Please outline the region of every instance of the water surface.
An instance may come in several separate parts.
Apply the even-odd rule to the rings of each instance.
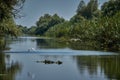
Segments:
[[[2,79],[3,80],[120,80],[120,58],[119,53],[109,52],[96,51],[86,50],[75,50],[70,46],[68,44],[64,43],[63,44],[55,41],[56,40],[43,38],[33,37],[21,37],[17,39],[15,39],[13,40],[8,43],[8,45],[10,48],[9,52],[10,51],[16,51],[16,53],[6,53],[1,53],[0,60],[2,64],[0,69],[0,80]],[[27,50],[30,48],[34,48],[38,53],[30,52]],[[20,51],[25,51],[25,53],[17,53]]]

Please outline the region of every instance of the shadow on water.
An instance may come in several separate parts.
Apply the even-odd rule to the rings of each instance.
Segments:
[[[52,49],[63,48],[67,47],[66,44],[62,43],[58,43],[56,40],[52,39],[36,39],[37,47],[41,49]]]
[[[0,53],[0,80],[15,80],[15,75],[20,71],[22,66],[18,63],[20,62],[11,61],[10,59],[10,55],[7,55],[3,53]]]
[[[6,43],[3,37],[1,40],[0,38],[0,80],[15,80],[15,78],[16,74],[20,71],[22,66],[19,64],[19,62],[11,60],[10,57],[9,53],[8,55],[4,53],[3,54],[3,50],[9,49],[8,48],[6,45]]]
[[[112,55],[113,56],[76,56],[76,60],[78,68],[81,74],[85,73],[86,70],[88,70],[89,75],[93,76],[91,75],[98,75],[96,74],[100,72],[101,75],[104,74],[104,77],[105,75],[108,79],[113,80],[111,79],[120,80],[120,56],[116,56]],[[100,71],[99,70],[100,67]]]

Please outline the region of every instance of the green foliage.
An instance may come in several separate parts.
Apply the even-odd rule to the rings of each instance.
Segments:
[[[84,20],[85,18],[80,15],[74,15],[70,20],[70,21],[72,24],[77,23],[78,23]]]
[[[115,15],[119,10],[120,12],[120,0],[109,0],[109,1],[104,3],[101,8],[102,12],[103,12],[103,16],[111,16]]]
[[[33,28],[29,29],[29,32],[34,34],[35,31],[35,34],[49,36],[49,37],[60,38],[64,40],[65,41],[71,41],[71,39],[76,39],[80,41],[74,41],[77,42],[76,46],[78,46],[78,43],[83,44],[89,46],[94,46],[95,48],[99,48],[95,46],[97,45],[96,44],[103,50],[116,51],[120,51],[120,15],[119,9],[120,9],[118,5],[119,5],[120,1],[116,0],[111,0],[105,3],[104,4],[102,7],[102,12],[101,14],[101,10],[98,9],[98,1],[96,0],[90,0],[87,5],[85,4],[83,0],[81,0],[80,4],[79,5],[77,10],[77,14],[73,16],[70,20],[71,21],[64,21],[64,19],[59,17],[57,14],[56,14],[52,16],[48,14],[43,15],[45,16],[40,17],[39,21],[36,22],[37,27],[31,27]],[[103,15],[110,15],[108,16],[101,16]],[[110,16],[111,15],[113,16]],[[68,40],[65,40],[66,39]]]
[[[81,0],[79,4],[76,12],[78,13],[83,11],[85,9],[86,5],[84,1],[82,0]]]
[[[7,35],[15,36],[16,37],[19,33],[18,34],[19,30],[16,28],[16,24],[14,22],[13,17],[16,17],[22,6],[25,0],[0,0],[0,37],[5,37]]]
[[[28,32],[28,28],[26,26],[18,25],[17,26],[17,27],[19,30],[21,34],[27,34]]]
[[[4,50],[6,48],[6,44],[5,37],[9,38],[7,37],[12,36],[17,37],[20,33],[18,32],[20,32],[18,28],[17,28],[15,23],[13,17],[17,17],[18,13],[20,10],[24,1],[25,0],[0,0],[0,50]]]
[[[91,19],[92,18],[97,14],[96,11],[98,11],[98,1],[96,0],[89,0],[91,1],[87,3],[89,4],[85,5],[85,2],[82,0],[81,1],[79,5],[78,4],[77,15],[80,15],[87,19]],[[95,13],[96,13],[96,14],[95,15]]]
[[[1,21],[0,26],[0,37],[2,37],[8,35],[15,36],[16,38],[18,34],[19,36],[19,31],[16,26],[16,24],[15,24],[13,19],[11,18],[7,19],[5,19]]]
[[[67,37],[69,33],[69,28],[70,30],[71,24],[70,23],[66,21],[66,22],[56,25],[50,28],[45,34],[46,36],[53,37],[61,37],[66,36]]]
[[[120,17],[120,12],[118,13],[114,16],[109,18],[107,17],[105,17],[100,20],[99,19],[98,30],[100,31],[97,31],[96,35],[97,33],[97,39],[101,44],[102,47],[107,49],[107,50],[111,49],[109,50],[120,50],[120,19],[119,21]]]
[[[0,0],[0,21],[6,18],[6,19],[11,16],[8,15],[11,15],[15,17],[18,16],[18,13],[22,7],[25,0]]]
[[[33,26],[29,28],[27,32],[27,34],[34,35],[35,35],[36,27],[37,26]]]
[[[93,37],[92,34],[93,29],[92,31],[93,28],[89,25],[91,25],[91,21],[85,20],[81,21],[83,22],[77,23],[74,25],[73,26],[72,30],[71,28],[71,33],[72,37],[77,38],[84,39],[82,40],[86,39],[84,40],[91,39]]]
[[[55,14],[52,16],[48,14],[44,14],[46,15],[40,17],[36,24],[37,26],[35,33],[37,35],[44,35],[45,32],[51,27],[57,24],[64,22],[64,19],[59,17],[57,14]]]
[[[110,17],[104,17],[96,19],[89,20],[85,19],[82,20],[74,23],[74,24],[70,22],[65,22],[61,24],[55,25],[55,26],[50,28],[46,33],[47,36],[53,37],[53,36],[58,38],[63,37],[68,38],[72,38],[79,39],[84,42],[85,41],[97,41],[99,45],[100,43],[101,49],[113,51],[119,51],[120,49],[120,24],[119,26],[120,22],[120,13],[118,13],[114,16],[109,18]]]

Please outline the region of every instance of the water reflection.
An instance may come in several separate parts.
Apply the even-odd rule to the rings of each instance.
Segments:
[[[98,42],[92,41],[85,41],[87,42],[83,41],[82,42],[80,41],[76,41],[62,42],[56,39],[52,39],[48,38],[49,39],[37,37],[19,37],[18,39],[14,39],[10,40],[7,41],[7,45],[12,44],[17,44],[15,43],[19,44],[17,43],[21,44],[20,43],[22,44],[23,43],[29,46],[26,47],[30,46],[28,47],[30,48],[32,47],[29,47],[34,45],[34,47],[36,47],[38,49],[54,49],[65,48],[69,48],[75,50],[102,50]],[[12,43],[9,43],[10,42]]]
[[[111,80],[115,79],[116,80],[120,80],[120,56],[118,55],[111,54],[111,56],[106,54],[106,56],[100,56],[99,51],[97,56],[94,55],[98,53],[95,51],[79,51],[79,49],[90,50],[94,49],[97,50],[98,50],[96,43],[84,43],[86,42],[80,43],[82,42],[65,43],[59,42],[55,40],[51,39],[29,38],[31,37],[27,38],[26,37],[24,38],[13,39],[12,41],[8,42],[7,42],[11,50],[15,51],[17,50],[22,51],[26,50],[31,47],[39,49],[44,49],[39,51],[53,51],[56,53],[52,54],[54,53],[49,53],[49,55],[43,53],[42,55],[38,53],[31,54],[28,52],[27,54],[13,53],[7,54],[1,53],[0,56],[0,80],[19,80],[19,78],[22,80],[31,80],[29,79],[38,80]],[[86,56],[81,55],[70,55],[66,53],[64,53],[64,51],[71,51],[69,50],[74,51],[73,53],[84,54],[86,54]],[[57,52],[55,52],[57,50],[62,52],[63,50],[63,53],[60,53],[59,56]],[[58,49],[61,48],[66,48],[66,47],[70,49]],[[1,48],[5,48],[4,44],[3,46],[2,44]],[[18,74],[19,71],[21,71],[21,75]],[[104,52],[100,52],[100,53],[105,54]],[[24,66],[22,66],[22,70],[21,68],[21,64]],[[2,40],[0,43],[3,43]],[[91,57],[90,54],[93,54]],[[75,50],[70,50],[72,49],[74,49]],[[21,62],[22,63],[20,64],[19,62]],[[49,49],[51,50],[46,50]],[[11,58],[12,55],[12,60]],[[17,78],[16,76],[17,74]]]
[[[21,66],[18,62],[12,61],[10,61],[10,55],[5,55],[4,53],[0,53],[0,80],[14,80],[15,78],[15,76],[18,72],[19,71],[21,70]]]
[[[77,62],[76,60],[78,68],[80,72],[80,74],[82,74],[86,72],[87,69],[87,71],[89,74],[89,75],[93,76],[94,75],[98,75],[99,72],[102,76],[103,73],[105,77],[106,76],[108,79],[113,80],[111,79],[120,80],[120,56],[115,56],[111,55],[113,56],[76,56],[76,58]]]
[[[93,41],[81,41],[83,42],[79,41],[75,41],[77,42],[70,42],[69,47],[70,48],[74,50],[101,50],[99,44],[97,42]]]
[[[46,49],[51,49],[55,48],[53,49],[60,48],[66,48],[66,47],[76,50],[98,50],[98,46],[99,47],[97,43],[95,42],[78,42],[80,41],[74,42],[60,42],[54,39],[36,39],[37,47],[41,49],[41,48]]]
[[[0,52],[3,52],[1,51],[9,48],[6,46],[5,38],[1,37],[0,38]]]
[[[41,49],[41,48],[46,49],[52,49],[63,48],[67,47],[66,44],[57,42],[56,40],[52,39],[36,39],[37,47]]]

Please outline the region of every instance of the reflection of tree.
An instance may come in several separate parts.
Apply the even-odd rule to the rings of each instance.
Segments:
[[[47,49],[52,48],[52,49],[55,48],[63,48],[67,46],[63,43],[63,44],[56,41],[57,40],[51,39],[36,39],[37,47],[42,48],[47,48],[45,49],[49,48]]]
[[[76,41],[70,42],[61,42],[56,40],[58,39],[36,39],[37,47],[40,48],[47,48],[45,49],[50,48],[63,48],[68,47],[75,50],[98,50],[99,48],[99,47],[98,43],[92,41],[91,43],[91,41],[85,42],[81,41],[83,42],[78,41],[74,42]]]
[[[4,53],[0,53],[0,80],[14,80],[15,76],[15,75],[18,71],[19,69],[20,71],[21,67],[19,63],[17,62],[13,62],[9,64],[6,63],[5,58],[5,54]],[[7,66],[8,65],[10,66]]]
[[[43,39],[36,39],[37,46],[41,48],[43,47],[43,48],[48,46],[48,43]]]
[[[77,61],[77,64],[79,69],[81,73],[85,72],[86,69],[90,75],[99,73],[98,71],[97,73],[99,66],[100,68],[102,73],[103,70],[104,74],[108,77],[107,78],[111,79],[120,80],[120,56],[78,56],[76,57]]]
[[[71,49],[80,50],[100,50],[99,45],[97,42],[93,41],[72,41],[74,42],[70,42],[69,46]]]
[[[120,56],[107,56],[106,58],[102,57],[100,60],[101,68],[104,69],[104,72],[107,77],[111,79],[113,79],[120,80]]]
[[[4,49],[5,49],[5,43],[4,38],[0,37],[0,51]]]
[[[96,74],[97,70],[97,60],[94,59],[97,57],[89,56],[77,56],[77,63],[81,73],[85,72],[84,71],[84,70],[88,70],[88,71],[90,75],[95,74]]]

